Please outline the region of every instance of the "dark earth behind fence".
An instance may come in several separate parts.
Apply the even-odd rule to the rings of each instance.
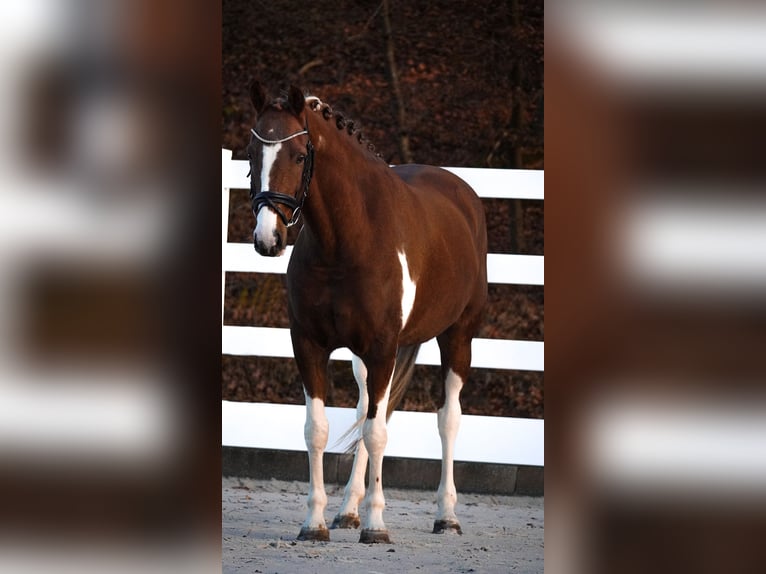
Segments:
[[[401,163],[400,137],[405,130],[409,149],[415,162],[444,166],[543,169],[543,1],[513,1],[416,3],[390,2],[391,36],[387,37],[379,1],[297,4],[280,0],[254,4],[245,0],[223,1],[223,92],[222,145],[242,160],[254,117],[248,95],[248,83],[257,77],[275,93],[293,83],[318,96],[356,122],[389,163]],[[465,414],[543,418],[543,372],[474,369],[461,398]],[[303,404],[301,381],[292,360],[255,357],[223,356],[222,395],[225,400]],[[224,323],[232,325],[287,326],[284,275],[227,273]],[[490,285],[490,304],[479,337],[530,340],[544,340],[543,286]],[[543,201],[483,199],[488,217],[489,252],[543,255]],[[400,409],[433,412],[440,382],[438,367],[418,366],[410,389]],[[228,234],[229,241],[251,243],[253,220],[246,191],[232,192]],[[357,390],[348,362],[331,362],[333,384],[327,401],[330,406],[355,406]],[[393,49],[401,100],[392,88],[387,53]],[[399,106],[406,110],[403,121]]]

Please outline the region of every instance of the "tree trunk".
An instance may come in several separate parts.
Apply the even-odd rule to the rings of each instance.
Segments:
[[[399,134],[398,142],[399,152],[403,163],[411,163],[413,159],[410,148],[406,112],[399,82],[398,73],[395,58],[394,44],[390,18],[389,1],[383,0],[383,15],[387,49],[387,54],[389,75],[397,106]]]

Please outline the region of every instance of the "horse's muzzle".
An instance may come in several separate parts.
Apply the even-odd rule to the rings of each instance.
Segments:
[[[283,254],[285,250],[284,241],[281,234],[275,229],[273,233],[273,241],[269,242],[265,242],[255,234],[256,232],[253,233],[254,245],[255,250],[262,256],[275,257]]]

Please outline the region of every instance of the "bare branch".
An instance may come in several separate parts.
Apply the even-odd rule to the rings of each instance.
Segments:
[[[407,128],[407,117],[399,82],[395,58],[393,37],[390,19],[389,0],[383,0],[382,4],[385,30],[387,45],[387,54],[390,79],[396,100],[398,112],[399,136],[399,150],[403,163],[411,163],[413,160],[409,144],[409,138]]]

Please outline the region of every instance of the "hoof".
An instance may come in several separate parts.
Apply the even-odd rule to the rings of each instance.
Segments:
[[[315,528],[311,528],[302,527],[298,536],[296,540],[303,541],[330,541],[329,532],[326,527]]]
[[[435,520],[433,529],[433,533],[439,534],[451,531],[455,532],[460,535],[462,535],[462,531],[460,525],[457,521],[451,520]]]
[[[359,527],[361,523],[358,515],[354,515],[350,514],[342,515],[338,514],[334,519],[330,528],[333,529],[355,529]]]
[[[389,535],[387,530],[378,530],[365,529],[361,531],[359,543],[383,543],[390,544],[391,542]]]

